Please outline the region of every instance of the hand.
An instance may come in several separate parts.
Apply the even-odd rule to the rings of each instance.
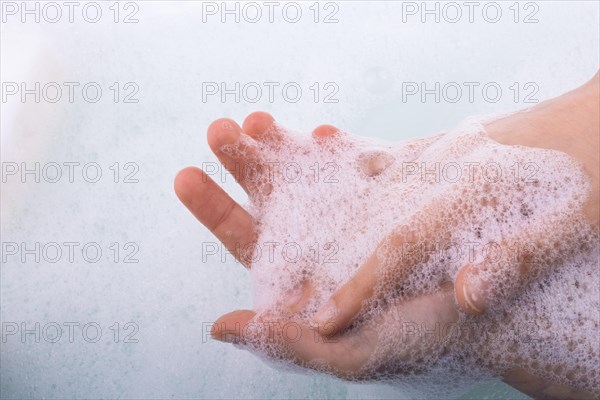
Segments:
[[[356,322],[342,334],[328,338],[295,317],[305,309],[312,294],[312,285],[308,282],[302,287],[301,299],[281,299],[284,314],[258,315],[252,310],[240,310],[222,316],[213,326],[212,335],[217,339],[241,344],[258,349],[274,358],[283,358],[301,365],[351,379],[374,379],[424,371],[424,360],[438,360],[456,357],[450,365],[464,359],[479,360],[485,368],[495,368],[487,361],[493,357],[495,344],[478,336],[457,339],[451,335],[453,329],[462,330],[465,320],[455,311],[452,285],[443,285],[433,292],[404,301],[391,301],[378,318]],[[256,241],[257,222],[202,171],[196,168],[186,168],[177,175],[175,189],[179,197],[195,216],[213,232],[236,256],[244,264],[250,268],[250,263],[239,249]],[[270,141],[282,140],[283,134],[273,123],[273,118],[266,113],[254,113],[248,117],[241,128],[233,121],[225,119],[218,120],[211,124],[208,134],[209,144],[221,161],[236,177],[252,198],[259,189],[239,174],[241,164],[257,163],[259,159],[249,150],[244,157],[236,157],[222,151],[223,145],[237,143],[241,140]],[[519,367],[528,361],[519,360],[511,370],[511,364],[499,366],[497,373],[506,375],[512,384],[529,393],[547,395],[546,387],[564,394],[567,389],[563,384],[545,382]],[[363,167],[367,174],[375,175],[382,172],[389,163],[384,155],[372,154],[364,159]],[[321,126],[312,133],[316,140],[326,140],[339,132],[332,126]],[[406,327],[431,327],[441,325],[441,333],[431,340],[431,335],[416,334]],[[501,319],[496,321],[483,318],[480,327],[485,331],[495,331],[507,323]],[[514,338],[499,338],[500,350],[519,344],[511,344]],[[581,392],[572,392],[581,397],[592,395]],[[519,305],[512,312],[519,314]],[[533,359],[537,363],[545,360]]]
[[[324,338],[318,332],[299,320],[290,326],[293,316],[303,310],[312,293],[312,287],[308,284],[303,287],[301,298],[286,308],[290,315],[272,317],[265,315],[258,316],[252,310],[238,310],[220,317],[213,326],[212,334],[216,339],[239,343],[269,351],[271,357],[289,359],[300,365],[328,372],[345,378],[364,379],[373,378],[374,365],[385,360],[372,357],[374,350],[384,348],[380,335],[382,331],[389,330],[395,333],[392,337],[394,345],[389,344],[396,364],[405,372],[422,368],[417,362],[421,353],[442,353],[448,344],[444,337],[438,337],[434,344],[425,345],[420,336],[404,329],[403,346],[397,346],[397,340],[407,323],[419,326],[423,323],[433,327],[437,323],[447,324],[456,323],[458,316],[453,305],[451,285],[440,288],[439,292],[422,296],[409,301],[390,306],[378,321],[370,321],[344,335],[331,339]],[[181,171],[175,179],[175,190],[178,196],[195,217],[207,227],[246,267],[251,265],[240,249],[256,241],[256,220],[228,195],[202,170],[191,167]],[[251,152],[243,157],[234,157],[222,151],[223,145],[237,143],[243,135],[245,140],[268,141],[281,140],[283,134],[276,128],[272,117],[265,113],[253,113],[247,117],[241,129],[233,120],[220,119],[213,122],[208,130],[208,143],[224,166],[228,168],[251,197],[258,188],[245,179],[242,166],[254,163],[257,171],[261,174],[259,159]],[[314,140],[321,140],[338,134],[338,129],[324,124],[313,131]],[[364,166],[365,170],[373,174],[380,170],[377,163],[371,163],[367,156]],[[387,359],[387,366],[394,365]]]
[[[549,271],[590,241],[598,227],[599,213],[599,115],[599,79],[597,74],[594,79],[575,91],[536,106],[526,112],[513,114],[486,124],[485,128],[490,138],[504,145],[557,150],[580,162],[589,179],[590,185],[589,195],[581,209],[563,210],[561,214],[544,216],[544,209],[535,211],[542,214],[542,224],[524,223],[520,229],[506,234],[498,244],[500,259],[486,259],[464,263],[454,276],[456,302],[463,311],[473,315],[481,315],[489,308],[512,298],[541,273]],[[402,252],[407,246],[420,247],[451,236],[455,226],[460,226],[464,221],[447,211],[461,208],[461,198],[452,205],[443,197],[425,205],[410,223],[390,234],[351,280],[334,293],[329,301],[313,318],[314,324],[322,326],[321,333],[331,335],[344,329],[362,309],[365,302],[372,297],[375,289],[383,292],[395,289],[382,287],[378,276],[393,275],[395,282],[401,282],[427,260],[420,257],[407,257]],[[480,180],[467,184],[479,186],[480,192],[486,192],[485,182]],[[480,275],[493,270],[495,279],[486,281]],[[591,231],[580,231],[582,225],[589,225]],[[470,193],[469,187],[465,187],[463,192]],[[555,177],[559,185],[561,176]],[[517,249],[517,257],[512,256],[516,251],[510,249]],[[554,234],[554,240],[549,239]]]

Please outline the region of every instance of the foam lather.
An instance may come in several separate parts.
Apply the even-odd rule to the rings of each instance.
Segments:
[[[252,182],[249,210],[257,221],[259,231],[251,269],[257,320],[295,321],[307,327],[312,316],[343,283],[347,282],[374,251],[379,259],[375,292],[352,325],[332,344],[340,354],[352,354],[353,363],[341,365],[316,356],[306,360],[295,357],[293,340],[245,340],[245,344],[258,354],[288,364],[294,363],[354,380],[371,379],[389,381],[415,396],[445,396],[462,392],[477,380],[498,376],[513,368],[523,369],[548,380],[600,394],[600,343],[598,339],[600,299],[598,231],[587,223],[581,211],[590,191],[590,181],[579,164],[565,153],[551,150],[499,144],[487,136],[483,126],[489,117],[468,118],[459,127],[436,136],[389,144],[342,133],[323,140],[288,132],[275,126],[271,140],[255,141],[245,136],[239,144],[225,146],[223,150],[239,157],[251,154],[259,159]],[[473,317],[457,311],[452,289],[439,289],[447,282],[453,282],[460,268],[468,262],[483,266],[475,278],[488,283],[490,303],[485,316]],[[300,288],[311,292],[300,311],[291,314],[282,304]],[[511,296],[518,281],[524,286]]]

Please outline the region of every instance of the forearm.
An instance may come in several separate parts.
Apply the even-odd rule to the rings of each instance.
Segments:
[[[580,389],[570,387],[564,384],[544,379],[534,375],[527,371],[520,368],[514,368],[503,376],[503,381],[518,390],[536,399],[591,399],[597,398],[594,394]]]

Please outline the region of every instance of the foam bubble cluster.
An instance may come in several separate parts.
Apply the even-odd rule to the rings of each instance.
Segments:
[[[485,118],[472,118],[451,131],[432,137],[391,144],[341,134],[321,139],[292,134],[273,127],[272,137],[258,142],[245,137],[240,144],[223,149],[238,156],[258,157],[251,181],[250,211],[258,223],[259,234],[251,259],[256,311],[259,316],[297,321],[304,326],[335,290],[347,281],[375,250],[379,263],[375,292],[355,321],[332,346],[344,362],[335,363],[313,355],[296,356],[293,341],[253,340],[249,345],[262,355],[307,366],[351,379],[389,380],[408,392],[442,396],[462,391],[477,380],[501,375],[513,370],[524,370],[551,381],[600,394],[600,345],[598,339],[600,299],[598,231],[587,224],[581,209],[590,192],[589,180],[578,163],[564,153],[543,149],[498,144],[484,131]],[[475,279],[490,284],[489,298],[493,300],[485,316],[476,318],[457,312],[451,284],[461,267],[469,262],[481,266]],[[301,309],[291,312],[284,307],[285,300],[302,291],[310,293]],[[523,285],[513,297],[515,283]]]

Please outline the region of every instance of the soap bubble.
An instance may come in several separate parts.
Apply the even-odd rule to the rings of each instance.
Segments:
[[[458,394],[479,379],[501,375],[506,369],[523,365],[542,377],[595,392],[600,392],[600,375],[592,375],[600,358],[600,345],[593,340],[597,329],[600,288],[597,281],[598,232],[586,223],[580,210],[589,192],[590,182],[578,163],[565,154],[537,148],[504,146],[490,139],[483,128],[484,119],[470,119],[443,135],[391,145],[342,134],[323,143],[304,136],[288,135],[283,141],[243,142],[244,151],[256,151],[260,162],[270,166],[268,175],[261,178],[270,189],[253,194],[249,208],[261,227],[256,244],[261,250],[251,267],[255,310],[261,315],[288,317],[281,302],[302,287],[311,287],[311,298],[293,320],[307,325],[311,317],[343,283],[347,282],[381,242],[377,258],[390,267],[399,264],[408,255],[417,268],[401,280],[392,268],[381,270],[375,296],[364,308],[354,329],[358,332],[377,323],[377,336],[361,340],[353,351],[360,352],[371,343],[375,343],[355,373],[337,370],[321,361],[305,365],[351,379],[387,379],[405,389],[419,387],[423,396],[447,396],[450,390]],[[499,282],[513,272],[505,261],[514,255],[492,251],[507,237],[534,227],[541,227],[544,250],[540,260],[544,267],[537,277],[536,284],[525,288],[516,301],[508,298],[476,321],[474,332],[464,330],[470,318],[462,314],[458,321],[446,320],[460,329],[460,335],[438,335],[434,341],[418,341],[410,348],[404,340],[412,318],[429,318],[430,306],[413,313],[414,304],[409,301],[414,294],[435,292],[443,282],[453,278],[471,256],[476,261],[494,256],[498,259],[480,272],[482,279]],[[433,243],[422,243],[417,231],[410,254],[386,238],[389,232],[411,232],[411,226],[440,226]],[[253,342],[253,350],[264,356],[293,361],[289,348]],[[577,242],[580,250],[571,255],[561,244]],[[511,288],[499,286],[498,300]],[[294,180],[286,173],[288,165],[294,165]],[[560,365],[572,372],[565,374],[553,368]],[[455,309],[452,297],[442,306]],[[387,78],[376,79],[374,87],[382,86]],[[374,173],[364,166],[381,165]],[[382,68],[370,76],[384,76]],[[447,388],[448,381],[456,382],[455,388]],[[385,156],[379,163],[371,158]]]

